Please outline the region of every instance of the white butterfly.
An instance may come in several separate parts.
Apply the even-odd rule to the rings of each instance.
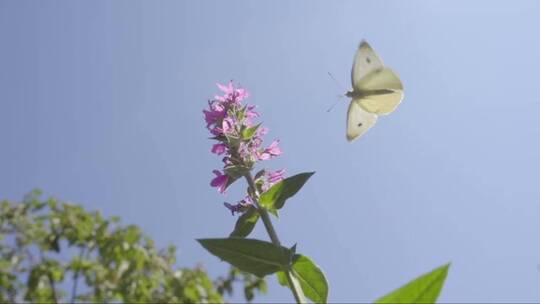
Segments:
[[[376,122],[379,115],[384,115],[393,112],[400,103],[403,98],[403,86],[398,76],[390,69],[384,66],[382,61],[366,41],[362,41],[359,46],[354,61],[351,74],[352,78],[352,91],[347,92],[346,96],[352,98],[348,111],[347,126],[347,139],[351,141],[367,132]]]

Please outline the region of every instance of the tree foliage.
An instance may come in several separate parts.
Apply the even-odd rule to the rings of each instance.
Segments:
[[[19,203],[4,201],[0,203],[0,303],[37,302],[168,302],[193,303],[209,302],[216,303],[224,302],[223,296],[233,294],[233,282],[243,282],[246,300],[252,300],[256,291],[266,291],[266,281],[233,268],[226,276],[212,281],[204,270],[199,266],[192,268],[179,268],[175,266],[175,246],[161,250],[157,249],[152,239],[144,235],[138,226],[132,225],[122,226],[117,217],[105,218],[98,212],[89,212],[80,206],[59,201],[53,198],[41,200],[39,191],[33,191]]]

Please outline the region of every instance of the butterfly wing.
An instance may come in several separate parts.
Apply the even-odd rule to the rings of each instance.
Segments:
[[[362,41],[359,46],[355,56],[351,73],[351,78],[353,90],[361,90],[360,83],[361,85],[361,80],[371,73],[378,70],[382,69],[384,66],[382,61],[379,57],[371,47],[366,41]]]
[[[347,120],[347,138],[349,142],[361,136],[366,132],[376,123],[377,119],[377,115],[366,111],[360,105],[361,99],[353,99],[349,106]]]
[[[364,97],[360,100],[360,104],[366,111],[380,115],[388,114],[394,111],[401,102],[403,98],[403,86],[398,76],[389,68],[383,68],[369,74],[360,80],[358,86],[361,93]]]

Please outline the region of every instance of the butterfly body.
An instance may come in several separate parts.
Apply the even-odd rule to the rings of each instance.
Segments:
[[[346,92],[345,96],[355,99],[360,98],[364,98],[369,96],[387,94],[395,93],[396,91],[397,90],[389,89],[378,89],[380,90],[376,90],[356,91],[350,91]]]
[[[366,41],[362,41],[356,53],[351,75],[353,89],[344,94],[352,99],[348,109],[347,126],[347,139],[351,141],[361,136],[375,124],[379,115],[385,115],[394,111],[397,107],[403,98],[403,86],[398,76],[390,69],[384,66],[382,61]]]

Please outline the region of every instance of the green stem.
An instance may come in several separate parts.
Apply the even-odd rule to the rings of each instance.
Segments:
[[[245,176],[249,186],[252,190],[254,194],[252,199],[260,215],[267,232],[273,244],[277,246],[281,246],[279,239],[271,221],[269,214],[267,210],[260,206],[259,201],[259,194],[255,184],[254,179],[249,171]],[[290,269],[285,269],[287,280],[294,297],[297,303],[306,303],[304,294],[302,290],[297,281],[293,277]]]

